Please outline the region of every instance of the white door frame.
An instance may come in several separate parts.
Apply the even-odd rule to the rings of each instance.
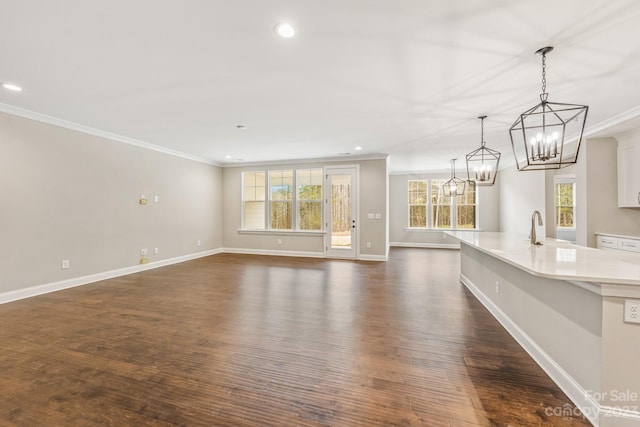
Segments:
[[[352,165],[333,165],[324,167],[324,185],[323,196],[324,200],[323,207],[323,218],[325,234],[324,243],[324,257],[331,258],[360,259],[360,216],[359,214],[360,210],[359,183],[360,169],[357,163]],[[341,173],[353,173],[354,180],[351,197],[352,197],[351,203],[353,215],[355,220],[355,229],[352,235],[352,251],[346,251],[336,250],[331,248],[331,239],[332,235],[331,228],[331,207],[329,202],[331,195],[331,191],[329,177],[330,174],[338,174]]]

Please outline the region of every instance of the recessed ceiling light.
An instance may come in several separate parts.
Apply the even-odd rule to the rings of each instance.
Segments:
[[[237,125],[237,127],[236,125],[237,129],[242,130],[246,130],[247,128],[246,126],[242,125]]]
[[[291,25],[287,23],[280,23],[275,26],[275,30],[277,34],[284,38],[291,38],[295,36],[296,32],[292,25]]]
[[[231,159],[233,157],[230,155],[225,155],[226,160],[227,159]]]
[[[22,89],[21,87],[11,83],[3,83],[3,85],[2,85],[4,88],[9,90],[18,92],[22,91]]]
[[[354,150],[358,151],[362,150],[362,147],[360,146],[358,146],[354,148],[356,149]]]

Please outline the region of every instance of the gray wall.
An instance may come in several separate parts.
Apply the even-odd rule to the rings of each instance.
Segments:
[[[612,138],[593,138],[586,140],[583,144],[576,170],[577,211],[577,229],[576,242],[580,245],[592,247],[596,246],[595,232],[640,233],[640,208],[618,208],[617,201],[617,141]]]
[[[224,201],[223,224],[223,245],[226,250],[270,252],[299,252],[303,254],[321,256],[323,252],[323,236],[282,232],[270,232],[244,233],[239,231],[241,227],[242,192],[241,181],[243,171],[311,168],[335,165],[359,165],[360,171],[359,181],[360,197],[359,225],[360,229],[359,251],[362,256],[386,257],[388,243],[387,236],[387,215],[388,171],[386,159],[337,162],[316,163],[274,164],[223,168],[223,197]],[[383,213],[383,219],[367,219],[367,213]],[[366,242],[371,242],[371,248],[366,248]],[[278,244],[279,238],[282,243]]]
[[[434,230],[407,230],[408,224],[408,181],[413,180],[434,178],[435,179],[450,179],[450,173],[422,173],[408,174],[391,174],[390,179],[389,227],[390,243],[405,246],[430,246],[437,247],[443,245],[448,246],[452,245],[459,246],[455,240],[448,237],[442,231]],[[479,228],[485,231],[498,231],[499,225],[499,188],[500,174],[495,185],[490,187],[478,187],[479,218],[478,223]],[[463,173],[456,174],[463,177]]]
[[[544,218],[545,214],[545,171],[518,171],[515,165],[501,170],[498,177],[500,181],[499,192],[499,230],[504,232],[528,235],[530,230],[532,213],[536,210],[540,211]],[[538,237],[545,232],[544,227],[537,227]]]
[[[4,292],[113,270],[139,264],[140,248],[147,248],[151,262],[221,247],[222,212],[221,207],[222,175],[221,168],[11,115],[0,113],[0,223],[0,292]],[[148,205],[142,206],[137,202],[143,193],[150,200]],[[71,268],[62,271],[60,262],[64,259],[70,260]],[[159,255],[153,255],[153,247],[159,248]],[[159,196],[159,203],[152,201],[155,195]]]

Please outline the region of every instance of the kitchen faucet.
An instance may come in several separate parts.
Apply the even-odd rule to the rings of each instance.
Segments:
[[[533,245],[542,245],[544,244],[538,241],[537,242],[536,233],[536,228],[535,221],[536,215],[538,219],[538,225],[542,227],[543,223],[541,213],[537,210],[535,210],[532,215],[531,224],[530,239],[530,243]]]

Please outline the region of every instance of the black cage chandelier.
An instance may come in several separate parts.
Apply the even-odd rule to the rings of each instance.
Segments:
[[[540,96],[542,102],[521,114],[509,130],[514,154],[518,170],[558,169],[576,163],[586,121],[588,106],[563,103],[548,102],[546,88],[546,54],[552,51],[553,47],[548,46],[540,49],[535,53],[542,55],[542,92]]]
[[[455,163],[457,159],[453,159],[450,161],[451,165],[451,178],[442,185],[443,192],[445,196],[452,197],[465,194],[466,181],[456,177],[455,174]]]
[[[495,150],[486,147],[484,137],[484,119],[488,116],[480,116],[481,124],[481,146],[475,150],[466,155],[467,173],[468,181],[473,181],[476,185],[483,186],[490,186],[494,184],[496,179],[501,153]]]

